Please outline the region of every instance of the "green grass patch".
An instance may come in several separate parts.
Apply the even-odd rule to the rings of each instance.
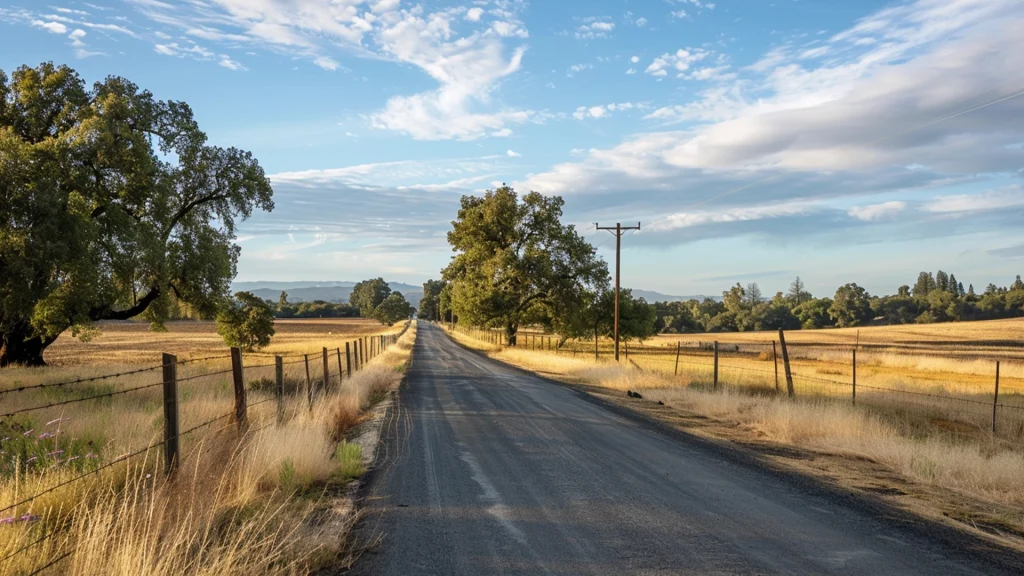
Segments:
[[[338,462],[338,474],[345,479],[354,479],[363,475],[365,471],[360,445],[343,440],[338,446],[335,453],[335,457]]]

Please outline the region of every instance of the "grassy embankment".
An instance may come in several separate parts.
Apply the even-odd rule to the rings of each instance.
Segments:
[[[163,476],[160,447],[3,513],[0,528],[0,559],[27,547],[0,565],[0,573],[24,574],[72,552],[48,570],[52,573],[101,574],[299,574],[338,559],[346,544],[335,523],[316,528],[346,482],[362,473],[363,459],[358,446],[344,440],[368,408],[400,380],[415,338],[414,326],[397,343],[337,387],[337,371],[332,391],[309,407],[305,395],[305,367],[300,357],[285,366],[286,398],[283,419],[278,424],[276,404],[268,392],[264,383],[273,379],[273,358],[257,354],[245,358],[250,428],[241,435],[229,418],[182,437],[182,465],[170,480]],[[3,420],[3,452],[0,456],[0,507],[9,505],[162,439],[163,416],[160,386],[136,392],[28,413]],[[159,361],[159,350],[179,353],[179,359],[224,355],[210,324],[179,323],[163,334],[146,332],[133,324],[106,326],[103,335],[89,343],[61,342],[48,358],[56,365],[41,369],[11,369],[0,372],[0,390],[128,369]],[[182,431],[232,411],[233,395],[229,374],[214,374],[229,366],[224,358],[179,366]],[[281,354],[312,353],[311,377],[322,379],[320,349],[342,347],[355,336],[382,330],[364,322],[307,321],[277,324],[281,336],[268,352]],[[80,385],[38,389],[5,395],[1,412],[132,388],[161,381],[160,370]]]
[[[711,360],[707,354],[682,357],[679,375],[673,375],[675,355],[630,356],[636,363],[615,364],[604,356],[598,361],[593,358],[593,342],[580,344],[577,351],[552,352],[500,347],[457,332],[453,338],[498,360],[562,381],[594,387],[616,397],[628,390],[640,391],[645,399],[638,406],[664,402],[670,409],[654,406],[658,416],[679,422],[678,413],[695,414],[718,423],[717,427],[700,425],[701,433],[794,447],[824,455],[879,464],[906,480],[975,501],[998,517],[995,523],[1019,534],[1024,526],[1024,484],[1024,448],[1018,428],[993,436],[986,426],[965,424],[948,401],[908,402],[898,394],[858,390],[858,406],[851,405],[848,388],[826,386],[816,391],[807,380],[796,379],[797,397],[791,400],[776,392],[770,354],[743,354],[742,345],[773,338],[771,334],[684,336],[690,340],[713,339],[741,344],[741,353],[721,357],[719,391],[711,390]],[[986,367],[927,355],[927,351],[898,358],[891,352],[858,365],[858,382],[909,390],[939,392],[971,398],[984,394],[986,375],[968,371],[970,366]],[[794,361],[793,371],[840,380],[843,367],[827,354],[840,353],[833,349],[816,358],[811,348],[805,348]],[[1024,367],[1003,362],[1009,394],[1020,393],[1013,388],[1024,385]],[[792,339],[815,340],[843,338],[852,331],[794,331]],[[896,329],[861,329],[861,343],[868,337],[890,342]],[[971,337],[1007,328],[1005,322],[998,327],[959,325]],[[987,408],[987,419],[979,415],[978,422],[991,423],[991,403]],[[829,469],[826,475],[837,478],[844,475]],[[945,343],[949,338],[933,337]],[[1013,326],[1024,327],[1020,320]]]

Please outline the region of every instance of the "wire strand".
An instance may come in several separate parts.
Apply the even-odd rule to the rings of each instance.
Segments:
[[[103,394],[95,395],[78,399],[74,399],[33,407],[21,409],[0,415],[0,418],[5,418],[19,414],[34,411],[65,405],[103,398],[107,398],[132,392],[153,388],[159,386],[163,386],[163,382],[151,384]]]

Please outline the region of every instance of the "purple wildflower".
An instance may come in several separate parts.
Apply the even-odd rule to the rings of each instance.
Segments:
[[[39,435],[37,439],[47,439],[55,437],[57,435],[48,432],[44,432],[44,433]]]

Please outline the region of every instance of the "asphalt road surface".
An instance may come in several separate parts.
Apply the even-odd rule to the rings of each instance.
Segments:
[[[382,463],[365,488],[367,515],[356,535],[364,541],[380,538],[380,543],[358,561],[353,573],[400,576],[427,574],[820,574],[885,575],[1024,574],[1021,556],[989,549],[982,542],[937,525],[918,521],[804,479],[772,471],[708,442],[668,433],[588,400],[581,393],[497,363],[459,347],[435,326],[420,322],[413,363],[397,407],[388,414],[380,455]]]

